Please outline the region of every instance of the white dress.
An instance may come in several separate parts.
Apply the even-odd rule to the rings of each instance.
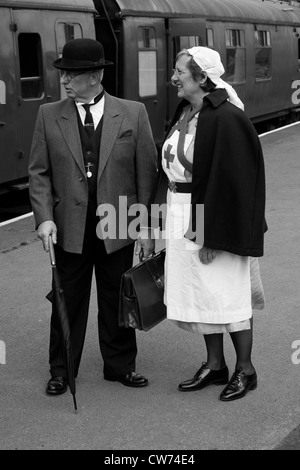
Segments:
[[[167,307],[167,318],[175,322],[181,328],[198,333],[207,334],[230,332],[238,331],[251,328],[249,320],[252,316],[250,272],[250,258],[240,256],[227,252],[218,250],[216,258],[209,264],[201,264],[199,257],[200,246],[184,237],[188,227],[189,221],[191,194],[172,192],[168,189],[167,198],[166,238],[165,285],[164,301]],[[191,182],[192,176],[183,166],[177,157],[177,145],[179,132],[175,131],[164,143],[162,157],[163,168],[169,180],[183,183]],[[186,158],[192,163],[195,134],[198,114],[189,123],[185,140],[184,151]]]

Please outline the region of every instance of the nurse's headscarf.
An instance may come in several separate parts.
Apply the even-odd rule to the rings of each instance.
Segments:
[[[216,86],[216,88],[225,88],[229,96],[229,101],[236,106],[243,110],[244,110],[244,106],[242,102],[239,98],[233,87],[223,80],[221,78],[225,71],[218,52],[214,50],[207,47],[197,46],[198,47],[193,47],[187,50],[197,64],[206,74],[210,79]]]

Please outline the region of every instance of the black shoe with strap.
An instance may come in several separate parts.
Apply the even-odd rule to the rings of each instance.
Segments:
[[[193,391],[200,390],[207,386],[211,384],[219,385],[223,385],[227,383],[229,376],[229,372],[227,366],[223,367],[222,369],[216,370],[209,369],[206,362],[203,362],[201,368],[197,372],[193,378],[185,381],[179,384],[178,389],[181,391]]]
[[[246,375],[242,368],[236,369],[227,385],[220,395],[220,400],[225,401],[230,401],[235,400],[241,398],[245,396],[249,390],[253,390],[257,388],[257,375],[255,369],[252,374]]]

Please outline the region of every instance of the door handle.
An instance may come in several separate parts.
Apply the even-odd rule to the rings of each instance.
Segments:
[[[2,121],[0,121],[0,127],[3,127],[6,123]]]

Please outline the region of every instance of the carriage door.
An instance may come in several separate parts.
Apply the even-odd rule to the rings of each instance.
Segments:
[[[179,102],[177,95],[177,89],[171,85],[170,80],[172,74],[172,70],[175,66],[176,56],[179,51],[185,48],[190,48],[196,46],[204,46],[207,44],[206,31],[206,23],[204,19],[196,19],[170,19],[169,24],[168,58],[168,119],[169,121],[171,119]]]
[[[128,99],[137,100],[145,104],[156,143],[160,144],[164,135],[165,119],[167,106],[166,87],[166,43],[165,24],[163,19],[159,18],[140,18],[126,17],[123,22],[124,56],[124,64],[122,72],[123,97]]]
[[[0,7],[1,23],[1,27],[0,34],[1,38],[0,55],[0,184],[12,181],[17,178],[17,174],[15,154],[17,135],[15,123],[17,114],[17,109],[15,97],[16,95],[16,88],[14,68],[14,59],[13,36],[9,26],[11,21],[9,9]]]
[[[11,27],[14,33],[14,42],[16,62],[16,72],[17,94],[16,98],[18,111],[18,116],[16,124],[18,137],[17,162],[18,160],[18,179],[27,176],[28,164],[32,136],[37,112],[40,104],[46,101],[45,83],[45,79],[43,71],[43,60],[47,60],[42,51],[43,41],[43,37],[46,33],[47,29],[45,18],[45,12],[34,10],[12,10],[12,17],[13,21]]]

